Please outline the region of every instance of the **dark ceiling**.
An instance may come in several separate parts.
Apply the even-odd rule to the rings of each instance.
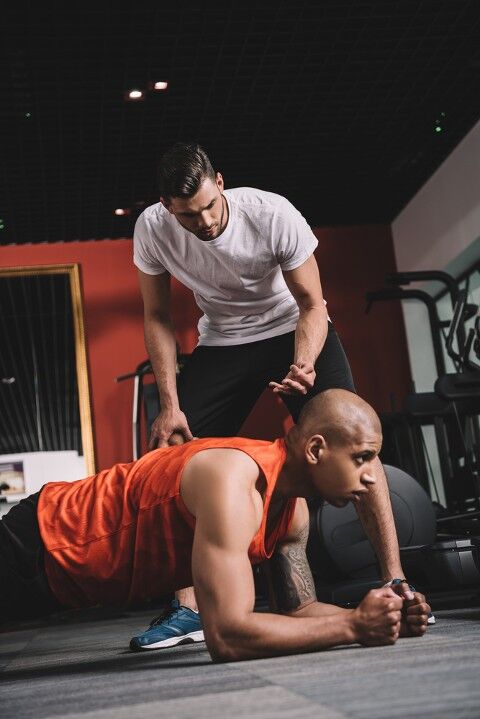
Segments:
[[[248,1],[108,2],[87,3],[15,2],[3,5],[0,22],[1,106],[0,244],[131,237],[134,221],[142,207],[157,201],[155,177],[158,158],[168,145],[180,139],[199,139],[224,175],[227,187],[249,185],[277,192],[291,199],[313,225],[345,224],[391,221],[480,117],[480,3],[476,0],[377,1],[333,0]],[[126,101],[123,94],[133,87],[144,89],[154,80],[168,80],[167,92],[148,92],[143,102]],[[115,217],[114,208],[132,207],[130,216]]]

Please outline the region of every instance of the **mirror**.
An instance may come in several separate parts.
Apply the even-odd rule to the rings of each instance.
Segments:
[[[45,481],[77,479],[95,473],[95,460],[79,266],[75,264],[62,265],[0,268],[0,323],[2,339],[0,346],[0,494],[20,494],[24,474],[24,493],[36,492]],[[32,460],[38,455],[40,461],[33,469]]]

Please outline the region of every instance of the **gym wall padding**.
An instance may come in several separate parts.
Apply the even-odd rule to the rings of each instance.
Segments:
[[[84,313],[97,461],[99,469],[120,461],[130,461],[132,454],[131,431],[132,383],[114,383],[114,377],[133,370],[146,356],[143,341],[143,312],[136,271],[132,264],[132,240],[124,239],[0,247],[0,266],[79,263],[81,270]],[[321,243],[316,253],[328,306],[348,353],[359,391],[379,410],[388,407],[389,391],[399,396],[407,392],[409,384],[408,360],[401,313],[394,303],[385,303],[374,308],[370,316],[364,315],[365,291],[382,285],[385,274],[395,269],[389,226],[325,228],[315,231]],[[290,423],[280,401],[267,392],[242,429],[242,434],[269,439],[279,436]],[[192,352],[197,336],[196,329],[199,313],[191,293],[178,283],[173,282],[173,309],[179,344],[183,352]]]

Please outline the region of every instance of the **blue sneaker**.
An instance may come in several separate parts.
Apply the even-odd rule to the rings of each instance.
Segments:
[[[171,602],[170,607],[152,621],[149,628],[144,632],[132,638],[130,642],[130,650],[135,651],[159,649],[188,643],[204,641],[203,627],[199,613],[180,605],[177,599]]]

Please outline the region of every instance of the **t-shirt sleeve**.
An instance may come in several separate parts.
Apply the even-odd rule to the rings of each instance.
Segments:
[[[282,270],[287,271],[295,269],[305,262],[313,253],[318,245],[318,241],[305,219],[301,214],[288,200],[284,200],[277,212],[274,228],[274,239],[277,259]]]
[[[166,269],[156,254],[155,249],[155,238],[147,221],[144,212],[137,219],[134,230],[133,245],[133,259],[134,265],[144,273],[152,275],[158,275],[166,272]]]

